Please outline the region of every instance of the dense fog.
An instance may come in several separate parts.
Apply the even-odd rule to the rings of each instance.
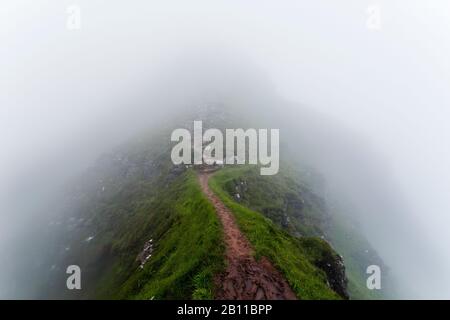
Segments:
[[[201,104],[216,103],[228,106],[230,112],[265,119],[269,126],[279,125],[281,138],[323,174],[333,198],[343,197],[354,204],[366,236],[393,272],[401,298],[450,298],[450,235],[447,230],[450,223],[450,157],[448,120],[450,103],[450,4],[444,0],[350,1],[163,1],[30,1],[14,0],[0,3],[0,141],[1,145],[0,188],[0,298],[13,298],[18,288],[14,279],[15,249],[20,241],[33,241],[26,236],[57,189],[88,168],[98,156],[148,127],[162,126],[179,113],[185,113]]]

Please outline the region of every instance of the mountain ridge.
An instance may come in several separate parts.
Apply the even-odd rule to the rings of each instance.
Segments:
[[[214,280],[226,267],[223,232],[213,206],[202,193],[192,167],[171,164],[169,134],[165,131],[136,139],[109,154],[102,156],[94,167],[67,192],[73,204],[65,207],[59,236],[53,235],[63,244],[48,257],[56,267],[50,270],[42,270],[51,281],[41,287],[46,297],[136,299],[213,299],[218,290]],[[328,221],[325,217],[325,203],[301,177],[285,181],[277,176],[266,178],[252,174],[257,166],[231,166],[221,169],[210,182],[211,188],[232,211],[240,228],[255,248],[255,258],[267,257],[285,277],[300,299],[326,299],[347,298],[344,265],[341,258],[329,244],[332,238],[320,239]],[[66,274],[63,267],[68,264],[79,264],[83,271],[84,288],[79,292],[69,291],[64,287]],[[253,236],[262,230],[275,237],[284,250],[280,250],[268,241],[262,244]],[[151,238],[153,245],[151,255],[141,269],[138,258]],[[223,127],[232,120],[210,116],[205,122],[210,126]],[[238,202],[234,195],[236,186],[242,186],[241,182],[251,186],[249,190],[239,189],[242,196]],[[221,176],[240,171],[242,175],[236,179],[219,180]],[[371,296],[351,289],[350,298],[365,298]],[[350,289],[359,281],[361,291],[361,271],[358,277],[350,276]],[[262,205],[257,201],[260,197],[274,200],[270,206]],[[257,185],[269,186],[259,190],[253,187]],[[294,220],[294,213],[304,218]],[[301,201],[306,201],[307,206],[302,206]],[[297,190],[293,185],[304,187]],[[278,188],[279,194],[273,194]]]

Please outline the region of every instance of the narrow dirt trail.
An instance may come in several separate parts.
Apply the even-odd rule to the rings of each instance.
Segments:
[[[208,185],[208,180],[211,174],[207,172],[199,172],[199,178],[201,187],[204,193],[214,206],[223,226],[226,249],[226,255],[227,267],[224,273],[217,280],[220,287],[216,295],[216,299],[260,300],[264,299],[275,300],[291,300],[296,299],[295,295],[284,278],[274,267],[269,260],[263,257],[260,261],[256,261],[252,255],[253,250],[250,244],[246,238],[240,231],[236,223],[232,213],[214,193],[210,189]]]

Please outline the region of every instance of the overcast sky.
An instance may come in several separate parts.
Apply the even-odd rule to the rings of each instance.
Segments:
[[[325,1],[219,1],[116,1],[84,0],[75,1],[3,0],[0,5],[0,172],[3,203],[7,203],[7,191],[17,177],[32,170],[49,155],[59,154],[60,165],[53,168],[69,175],[121,140],[123,131],[109,125],[113,119],[122,117],[130,106],[176,73],[170,66],[171,61],[183,61],[184,56],[197,56],[198,61],[221,61],[216,57],[223,55],[226,61],[248,61],[263,74],[281,97],[306,105],[367,140],[381,157],[410,208],[410,220],[421,229],[439,262],[435,270],[440,276],[430,280],[430,286],[422,285],[427,295],[450,298],[450,277],[444,274],[450,267],[450,127],[447,123],[450,115],[450,4],[447,0]],[[8,235],[16,229],[13,224],[14,219],[4,209],[0,214],[0,247],[7,247]],[[80,9],[81,27],[73,30],[67,27],[71,4]],[[155,119],[162,111],[156,103],[149,107]],[[232,67],[226,75],[232,77]]]

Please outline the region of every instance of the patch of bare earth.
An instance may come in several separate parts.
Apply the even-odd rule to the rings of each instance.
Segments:
[[[266,299],[273,300],[292,300],[297,298],[282,275],[274,267],[270,261],[264,257],[257,262],[253,256],[253,250],[249,242],[239,229],[232,213],[212,191],[207,184],[211,173],[207,172],[199,172],[199,178],[201,187],[204,193],[214,206],[223,226],[226,249],[226,257],[227,267],[224,273],[218,276],[217,281],[218,289],[216,296],[217,299],[260,300]]]

